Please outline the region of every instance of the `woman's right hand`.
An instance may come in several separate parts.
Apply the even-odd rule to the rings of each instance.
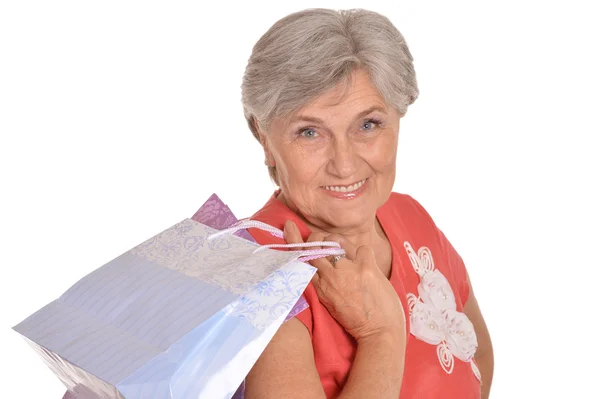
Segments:
[[[405,314],[398,296],[392,285],[378,267],[372,249],[367,246],[362,246],[357,249],[340,235],[327,235],[320,233],[312,233],[307,242],[320,241],[337,241],[346,252],[346,257],[342,258],[333,265],[329,260],[322,258],[309,262],[318,269],[312,281],[320,300],[330,313],[346,331],[359,342],[381,334],[391,334],[403,340],[405,335],[406,323]],[[301,233],[293,222],[287,221],[284,228],[284,238],[287,243],[303,243]]]

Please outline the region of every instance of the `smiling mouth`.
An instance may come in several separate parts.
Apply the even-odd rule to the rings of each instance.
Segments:
[[[364,185],[367,179],[364,179],[360,181],[351,185],[345,186],[323,186],[323,188],[329,191],[345,193],[356,191]]]

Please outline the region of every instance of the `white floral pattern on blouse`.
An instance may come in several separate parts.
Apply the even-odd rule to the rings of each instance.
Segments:
[[[428,247],[421,247],[416,253],[409,242],[405,242],[404,246],[414,270],[420,277],[420,282],[417,288],[418,296],[412,293],[407,294],[410,317],[410,331],[417,339],[432,345],[437,345],[437,354],[441,367],[446,373],[451,374],[454,368],[454,356],[464,362],[470,362],[474,374],[481,382],[481,376],[473,358],[477,348],[477,340],[473,325],[465,314],[456,310],[456,300],[449,282],[439,270],[435,270],[434,260]]]

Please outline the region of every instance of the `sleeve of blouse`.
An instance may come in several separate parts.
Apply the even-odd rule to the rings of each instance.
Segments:
[[[443,254],[446,260],[456,286],[458,295],[463,306],[464,306],[468,299],[470,293],[470,289],[468,283],[467,273],[465,265],[461,257],[449,241],[445,235],[437,226],[429,214],[420,203],[410,196],[410,198],[414,203],[414,204],[427,218],[431,223],[437,236]]]
[[[459,297],[464,308],[470,293],[470,289],[468,283],[467,273],[465,265],[461,257],[449,241],[441,230],[437,229],[439,237],[440,244],[445,255],[449,266],[453,274],[457,287]]]
[[[313,333],[313,315],[312,308],[314,301],[319,299],[318,298],[314,287],[311,281],[303,294],[304,298],[308,304],[307,308],[296,315],[295,317],[303,323],[306,327],[312,339]]]

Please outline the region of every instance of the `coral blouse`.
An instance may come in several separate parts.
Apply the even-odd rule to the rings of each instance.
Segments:
[[[446,277],[455,299],[457,312],[462,312],[469,295],[466,271],[463,261],[421,205],[408,195],[392,193],[389,199],[377,212],[377,217],[392,247],[392,263],[390,281],[398,294],[407,316],[407,330],[411,331],[411,311],[420,297],[418,288],[420,277],[415,268],[419,265],[433,267]],[[477,368],[473,361],[464,361],[452,355],[444,341],[438,345],[425,342],[412,334],[407,334],[407,341],[404,374],[400,397],[404,399],[441,399],[445,398],[480,399],[480,384]],[[312,282],[303,293],[310,307],[296,316],[307,328],[311,336],[316,367],[327,398],[335,398],[341,391],[348,377],[357,348],[356,342],[329,313],[319,300]],[[252,218],[282,229],[286,219],[296,223],[304,239],[308,238],[310,231],[304,222],[282,202],[276,199],[277,191]],[[260,245],[282,242],[268,233],[252,228],[249,232]]]

